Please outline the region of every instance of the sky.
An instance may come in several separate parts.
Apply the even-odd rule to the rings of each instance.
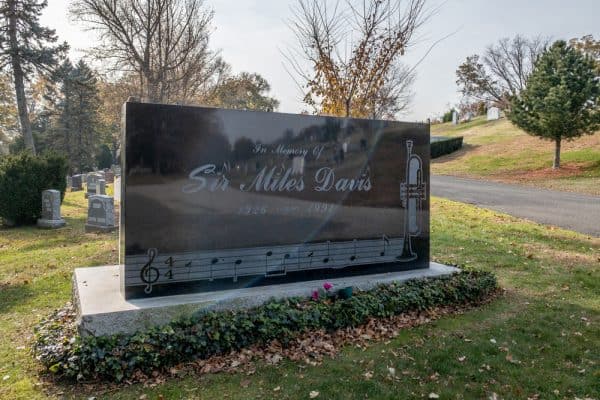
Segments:
[[[531,37],[539,35],[549,36],[553,39],[568,39],[590,34],[600,39],[600,0],[428,0],[428,8],[437,10],[431,19],[417,32],[415,44],[409,48],[402,60],[406,64],[412,67],[416,65],[417,77],[413,87],[414,97],[409,111],[399,119],[410,121],[420,121],[437,116],[461,99],[457,90],[455,71],[468,55],[483,53],[486,47],[502,38],[520,34]],[[278,111],[296,113],[308,108],[301,101],[302,95],[297,85],[286,69],[285,60],[282,54],[295,44],[293,33],[288,26],[292,13],[291,8],[296,0],[205,0],[205,5],[214,10],[213,29],[210,40],[212,49],[219,51],[236,73],[244,71],[260,73],[271,85],[271,94],[281,102]],[[49,0],[49,4],[42,16],[42,23],[56,31],[61,41],[66,40],[71,46],[70,56],[75,61],[85,55],[85,49],[92,47],[96,40],[94,34],[86,31],[83,25],[70,19],[68,13],[68,0]],[[431,48],[432,44],[449,35],[450,36]]]

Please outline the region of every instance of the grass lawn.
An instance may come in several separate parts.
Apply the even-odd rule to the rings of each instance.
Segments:
[[[85,398],[92,396],[102,399],[251,399],[255,398],[308,399],[311,391],[319,392],[317,399],[380,399],[427,398],[430,393],[438,394],[440,399],[534,398],[549,399],[600,398],[600,239],[532,223],[497,213],[441,199],[432,199],[432,256],[436,261],[495,271],[507,293],[491,304],[454,317],[446,317],[416,328],[402,331],[400,336],[388,342],[374,342],[368,349],[346,348],[335,358],[314,367],[287,360],[276,366],[258,364],[255,374],[211,374],[173,379],[152,387],[137,385],[118,388],[107,387],[107,392],[101,393],[79,386],[75,392],[64,387],[45,387],[38,377],[39,367],[28,352],[33,326],[40,318],[70,299],[72,269],[76,267],[115,263],[117,259],[117,234],[85,234],[83,228],[86,205],[82,192],[67,194],[62,210],[69,226],[56,231],[43,231],[32,228],[0,230],[0,393],[0,399],[33,399],[63,396]],[[390,375],[389,366],[395,369],[395,376]]]
[[[432,173],[486,179],[512,183],[517,183],[558,190],[572,191],[600,195],[600,131],[593,135],[587,135],[570,142],[563,142],[561,151],[562,169],[556,172],[551,169],[554,151],[554,143],[528,135],[505,119],[487,122],[484,117],[478,117],[468,123],[456,125],[449,123],[432,125],[431,130],[432,135],[445,136],[464,136],[464,148],[454,153],[432,161]]]

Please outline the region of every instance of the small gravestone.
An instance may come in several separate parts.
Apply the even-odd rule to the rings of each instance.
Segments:
[[[88,213],[87,223],[85,225],[85,232],[108,232],[116,230],[114,211],[114,202],[113,198],[105,195],[91,195],[89,198]]]
[[[114,180],[114,189],[113,187],[114,197],[115,201],[121,202],[121,176],[116,176]]]
[[[88,198],[89,196],[97,194],[96,189],[97,184],[100,177],[98,174],[94,173],[89,173],[91,174],[87,174],[86,181],[86,189],[85,198]]]
[[[68,175],[66,177],[66,186],[67,188],[71,188],[72,186],[72,177]]]
[[[500,109],[497,107],[490,107],[487,111],[487,121],[496,120],[498,120],[500,117]]]
[[[51,189],[42,191],[42,218],[37,220],[37,226],[41,228],[59,228],[65,226],[66,222],[61,218],[60,211],[60,191]]]
[[[113,171],[109,170],[106,170],[105,173],[105,179],[106,183],[114,183],[114,179],[115,175]]]
[[[456,111],[452,111],[452,124],[455,125],[458,123],[458,113]]]
[[[106,195],[106,184],[104,179],[98,179],[98,180],[96,184],[96,194],[101,195]]]
[[[78,174],[79,175],[73,175],[71,179],[71,190],[72,192],[77,191],[79,191],[83,189],[82,182],[82,175]]]

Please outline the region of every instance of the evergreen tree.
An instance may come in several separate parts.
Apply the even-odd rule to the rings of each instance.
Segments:
[[[43,9],[47,6],[47,1],[29,0],[3,0],[0,4],[0,68],[10,67],[12,71],[21,131],[26,147],[35,155],[35,146],[30,123],[25,92],[25,83],[32,74],[34,69],[40,72],[47,72],[56,65],[58,57],[64,53],[68,47],[66,43],[57,46],[51,45],[58,40],[54,30],[43,27],[39,24],[39,18]]]
[[[555,141],[555,152],[553,168],[560,168],[560,154],[562,139],[570,140],[585,134],[591,134],[600,127],[600,83],[596,73],[594,60],[578,51],[563,41],[557,41],[539,57],[525,89],[512,99],[509,119],[516,125],[532,135]]]
[[[96,78],[94,73],[82,59],[77,65],[73,66],[70,61],[66,59],[54,74],[54,88],[49,97],[53,98],[54,112],[54,119],[50,131],[52,148],[66,155],[68,159],[70,172],[80,172],[93,168],[95,164],[95,155],[100,141],[98,109],[100,104]]]

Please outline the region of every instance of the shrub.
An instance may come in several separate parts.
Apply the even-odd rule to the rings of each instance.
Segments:
[[[57,155],[34,156],[28,153],[8,156],[0,160],[0,217],[6,222],[18,225],[35,223],[41,215],[41,199],[42,191],[48,189],[55,189],[61,191],[61,201],[66,189],[67,162],[65,158]]]
[[[36,329],[36,341],[33,349],[36,356],[49,371],[71,379],[104,379],[120,381],[134,376],[137,370],[149,375],[153,370],[165,370],[183,361],[223,354],[256,344],[266,344],[275,339],[285,345],[299,333],[319,329],[332,330],[364,324],[371,317],[383,318],[411,311],[423,310],[444,305],[457,305],[482,301],[498,290],[495,276],[489,272],[465,271],[444,277],[415,280],[379,286],[373,290],[359,292],[346,299],[338,297],[318,301],[296,298],[268,302],[253,309],[203,312],[189,318],[176,320],[168,324],[131,335],[124,335],[80,337],[74,334],[73,324],[65,324],[65,318],[58,313],[44,321]]]
[[[443,114],[442,121],[443,122],[451,122],[452,120],[452,115],[454,111],[454,109],[451,109],[449,110]]]
[[[445,155],[449,154],[461,148],[463,143],[463,136],[459,137],[447,138],[431,143],[431,159],[436,158]]]
[[[113,163],[113,160],[112,153],[109,147],[105,144],[103,144],[100,148],[100,150],[96,157],[96,159],[97,165],[100,170],[110,168]]]

